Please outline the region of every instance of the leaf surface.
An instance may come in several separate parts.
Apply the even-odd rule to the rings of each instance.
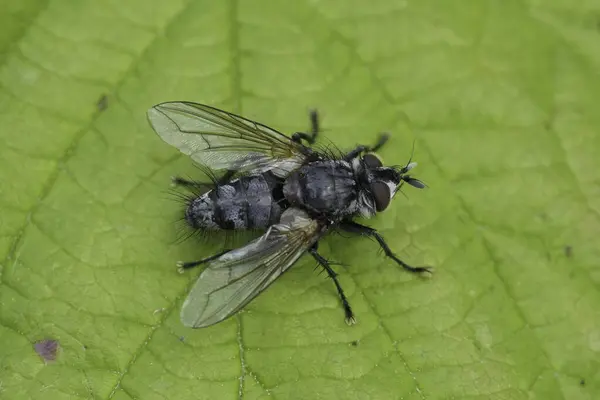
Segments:
[[[6,0],[0,18],[0,333],[0,397],[10,399],[452,399],[600,399],[600,218],[600,113],[600,2],[549,1],[340,1],[186,1],[72,2],[64,0]],[[147,124],[145,112],[151,105],[168,100],[197,101],[230,110],[288,133],[308,129],[307,111],[315,106],[322,114],[322,143],[332,142],[340,148],[372,143],[380,131],[392,132],[392,140],[379,152],[388,164],[405,164],[415,140],[416,175],[430,186],[422,192],[408,187],[386,212],[371,221],[405,262],[436,266],[436,274],[429,281],[408,275],[379,253],[375,241],[332,236],[320,244],[320,253],[345,265],[336,267],[359,323],[347,328],[332,282],[313,271],[314,262],[307,256],[236,317],[208,329],[186,330],[179,321],[179,308],[199,271],[177,275],[174,261],[195,259],[218,252],[222,237],[175,243],[181,207],[168,196],[169,175],[201,176],[190,161],[160,140]],[[45,362],[34,346],[45,339],[58,342],[56,360]]]

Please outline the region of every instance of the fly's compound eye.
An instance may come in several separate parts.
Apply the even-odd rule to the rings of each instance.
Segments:
[[[380,181],[376,181],[371,184],[371,189],[375,202],[377,212],[381,212],[387,208],[391,200],[391,195],[389,186],[385,183]]]
[[[368,153],[370,154],[366,154],[363,156],[363,160],[368,167],[371,168],[377,168],[382,167],[383,164],[380,158],[375,155],[376,154]]]

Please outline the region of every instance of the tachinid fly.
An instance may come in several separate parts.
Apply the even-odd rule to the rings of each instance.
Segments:
[[[343,306],[347,324],[355,323],[354,315],[330,262],[317,252],[318,241],[331,230],[338,230],[374,238],[386,254],[404,269],[416,273],[432,272],[429,267],[411,267],[396,256],[376,230],[352,221],[356,216],[368,218],[386,209],[404,183],[423,189],[425,184],[407,174],[417,164],[409,162],[405,167],[385,167],[374,152],[386,143],[388,136],[382,135],[374,146],[359,146],[345,154],[312,148],[319,131],[317,112],[311,112],[311,133],[296,132],[290,137],[264,125],[225,111],[192,102],[165,102],[152,107],[148,112],[149,123],[162,139],[210,170],[225,170],[224,176],[214,180],[214,187],[206,193],[190,198],[185,213],[186,222],[196,230],[228,230],[261,229],[266,231],[262,236],[237,249],[225,251],[198,261],[179,263],[181,270],[207,264],[182,306],[181,319],[184,325],[195,328],[205,327],[219,322],[236,313],[293,265],[305,252],[309,252],[334,282]],[[198,183],[176,177],[174,183],[194,190]]]

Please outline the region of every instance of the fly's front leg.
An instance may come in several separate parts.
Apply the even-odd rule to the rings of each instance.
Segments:
[[[230,251],[232,249],[226,249],[219,253],[209,257],[200,260],[188,262],[185,262],[181,261],[177,262],[178,272],[182,274],[185,270],[190,269],[216,259],[223,255],[224,254]]]
[[[348,153],[344,156],[344,160],[349,161],[358,156],[364,153],[374,152],[378,150],[387,142],[389,138],[389,134],[383,132],[379,137],[375,145],[371,146],[359,145],[354,149]]]
[[[389,134],[385,133],[381,133],[377,141],[374,146],[370,147],[367,151],[370,152],[374,152],[380,149],[389,139]]]
[[[311,110],[309,115],[311,123],[311,132],[310,134],[302,132],[297,132],[292,135],[292,140],[300,144],[303,139],[310,145],[314,144],[317,136],[319,132],[319,119],[318,114],[316,110]]]
[[[386,256],[390,257],[392,259],[406,270],[413,273],[418,273],[420,274],[433,272],[433,268],[429,267],[413,267],[401,260],[394,254],[380,234],[374,229],[357,223],[352,221],[344,221],[338,226],[345,231],[375,238],[383,250]]]
[[[324,268],[328,275],[333,281],[335,285],[337,290],[344,309],[345,316],[345,320],[348,325],[352,325],[356,323],[355,317],[350,305],[340,284],[337,278],[337,274],[331,267],[329,261],[322,256],[317,252],[317,242],[309,250],[310,253],[320,265]]]

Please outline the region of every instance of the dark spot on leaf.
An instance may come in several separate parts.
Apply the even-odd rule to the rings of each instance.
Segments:
[[[108,99],[107,95],[102,95],[97,102],[96,106],[99,112],[106,110],[108,106]]]
[[[564,248],[564,253],[567,258],[571,258],[572,256],[572,246],[568,245],[567,244]]]
[[[585,386],[586,384],[586,383],[585,379],[581,378],[580,383],[579,381],[580,386]]]
[[[355,340],[350,343],[353,347],[357,347],[359,345],[359,341],[357,340]]]
[[[185,341],[185,337],[184,336],[180,336],[179,339],[179,341],[184,342]]]
[[[35,343],[34,346],[35,351],[40,355],[45,362],[48,362],[56,360],[57,353],[59,348],[59,342],[55,340],[51,339],[45,339]]]

